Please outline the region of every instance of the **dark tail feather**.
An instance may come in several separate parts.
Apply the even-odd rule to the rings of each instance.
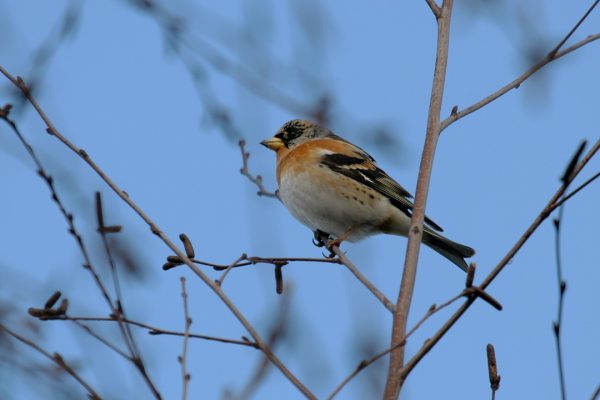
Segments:
[[[467,271],[468,266],[464,258],[472,257],[475,253],[475,249],[450,240],[435,232],[426,229],[424,233],[422,242],[452,262],[464,271]]]

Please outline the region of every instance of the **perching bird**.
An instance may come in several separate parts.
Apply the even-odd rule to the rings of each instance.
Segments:
[[[338,242],[345,240],[352,242],[373,234],[382,233],[407,236],[413,207],[411,194],[377,166],[375,160],[363,150],[338,136],[328,129],[306,120],[291,120],[283,125],[273,137],[260,143],[277,153],[276,172],[280,198],[293,216],[317,234],[321,232],[337,238]],[[468,266],[464,259],[475,255],[474,249],[450,240],[441,235],[442,228],[426,216],[422,242],[466,271]]]

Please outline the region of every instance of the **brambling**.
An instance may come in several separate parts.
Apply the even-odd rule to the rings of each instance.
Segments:
[[[278,193],[280,199],[294,217],[315,232],[315,239],[322,235],[334,237],[337,245],[346,239],[351,242],[379,233],[407,236],[414,204],[410,201],[412,195],[376,165],[375,159],[363,150],[325,128],[306,120],[291,120],[283,125],[272,138],[262,141],[263,145],[276,152],[276,175],[279,188]],[[422,242],[461,268],[466,271],[468,266],[464,259],[475,255],[474,249],[450,240],[441,235],[442,228],[426,216]]]

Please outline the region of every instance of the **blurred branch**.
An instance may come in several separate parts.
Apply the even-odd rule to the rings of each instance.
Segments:
[[[440,113],[443,99],[448,53],[451,15],[452,15],[453,0],[443,0],[439,16],[437,20],[437,40],[436,59],[429,107],[425,140],[420,164],[414,203],[410,225],[408,231],[408,240],[403,272],[393,320],[391,348],[402,342],[406,336],[406,328],[415,284],[418,258],[423,232],[423,223],[435,152],[441,128],[440,123]],[[405,378],[398,373],[402,370],[404,363],[404,347],[400,346],[390,354],[390,361],[384,395],[384,400],[397,400]]]
[[[180,278],[182,290],[181,294],[183,303],[184,316],[185,320],[185,329],[183,337],[183,347],[181,356],[178,357],[178,361],[179,361],[181,365],[182,383],[182,400],[187,400],[188,396],[188,384],[192,376],[187,372],[187,363],[188,341],[190,334],[190,329],[192,322],[191,318],[189,317],[188,306],[188,298],[186,290],[185,281],[186,283],[185,276]]]
[[[114,182],[92,159],[85,150],[76,146],[58,131],[32,95],[24,81],[19,77],[15,78],[0,65],[0,72],[18,88],[22,91],[47,126],[47,132],[55,137],[73,152],[83,159],[86,164],[127,204],[149,226],[150,230],[164,242],[192,271],[202,281],[215,293],[254,339],[257,345],[269,359],[306,397],[312,399],[316,398],[287,368],[275,355],[246,318],[220,287],[216,284],[184,254],[184,253],[132,199],[120,188]]]
[[[248,160],[250,156],[250,153],[245,151],[245,140],[240,140],[239,145],[241,152],[243,164],[242,168],[240,169],[240,173],[245,176],[253,183],[257,186],[259,190],[256,195],[269,197],[278,198],[277,192],[270,192],[265,189],[263,185],[262,176],[260,175],[253,176],[249,171],[248,166]]]
[[[584,20],[585,20],[600,1],[600,0],[595,0],[588,10],[563,39],[540,61],[510,83],[488,96],[474,104],[462,110],[458,111],[456,105],[452,110],[451,115],[441,122],[440,133],[450,125],[456,121],[483,107],[502,96],[511,90],[519,88],[522,83],[546,65],[600,38],[600,32],[586,38],[563,50],[560,50],[565,43],[578,28]]]
[[[37,156],[33,148],[26,140],[13,120],[8,117],[12,106],[6,104],[0,111],[0,119],[4,120],[10,127],[25,148],[37,167],[38,175],[43,179],[50,191],[52,199],[67,222],[71,236],[75,239],[85,262],[82,266],[89,271],[93,277],[96,284],[110,309],[112,314],[122,314],[122,309],[119,296],[115,305],[106,287],[102,281],[92,261],[86,246],[81,235],[78,231],[74,222],[74,218],[73,214],[67,211],[63,203],[56,190],[53,178],[44,168],[40,160]],[[161,396],[152,380],[149,376],[140,355],[137,351],[133,338],[126,325],[121,323],[119,326],[124,340],[132,356],[130,360],[140,373],[155,397],[160,400]],[[23,84],[22,90],[24,96],[31,100],[31,92]],[[97,207],[98,221],[100,222],[102,218],[101,202],[97,202]],[[113,272],[116,274],[114,263],[110,250],[106,247]],[[108,227],[104,227],[102,222],[98,229],[104,237],[105,231]],[[0,71],[5,72],[1,66]],[[116,275],[112,276],[116,280]],[[117,288],[119,284],[115,283]]]
[[[600,398],[600,385],[598,385],[598,386],[594,392],[591,397],[591,400],[598,400],[596,399]]]
[[[59,353],[50,354],[50,353],[43,349],[32,341],[22,336],[11,330],[4,325],[0,323],[0,332],[2,331],[30,347],[52,361],[60,368],[70,375],[81,385],[85,388],[91,400],[100,400],[101,398],[97,393],[64,359]]]
[[[43,79],[43,75],[48,72],[50,63],[62,45],[74,32],[81,15],[83,2],[76,0],[70,0],[52,28],[44,37],[43,41],[33,53],[31,63],[32,67],[28,75],[29,80],[33,89],[38,90]],[[22,94],[19,98],[19,105],[27,100]]]
[[[532,223],[508,252],[488,275],[478,287],[484,291],[513,258],[531,236],[539,227],[559,205],[559,200],[566,190],[566,186],[573,181],[600,148],[600,140],[598,140],[590,150],[574,168],[571,175],[568,177],[568,181],[563,183]],[[436,344],[463,314],[467,311],[477,298],[473,297],[467,300],[420,349],[406,364],[399,373],[405,379],[412,370],[420,361]]]

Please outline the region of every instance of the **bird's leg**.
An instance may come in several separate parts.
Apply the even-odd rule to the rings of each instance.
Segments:
[[[325,244],[325,246],[330,252],[329,258],[331,258],[335,257],[335,253],[333,252],[333,248],[334,246],[339,248],[342,242],[349,238],[352,232],[354,227],[352,226],[345,231],[338,237],[336,239],[332,239],[328,240]]]

